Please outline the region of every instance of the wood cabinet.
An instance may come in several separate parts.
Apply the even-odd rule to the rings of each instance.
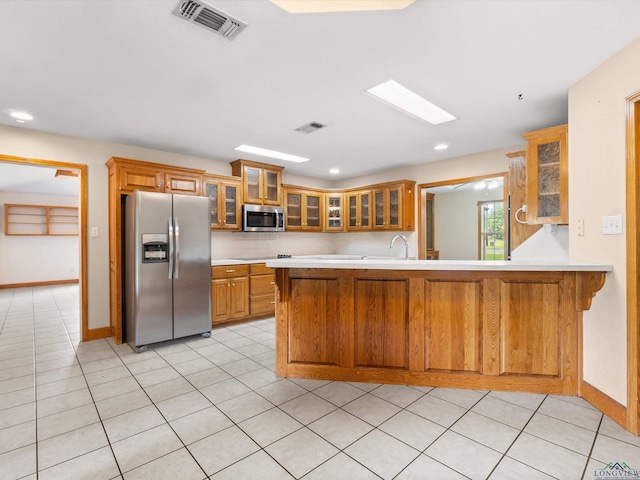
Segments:
[[[250,317],[271,316],[275,314],[275,279],[273,270],[267,267],[262,263],[249,265],[250,279],[249,291],[250,293]]]
[[[350,191],[345,194],[347,205],[347,222],[346,227],[347,231],[371,230],[371,220],[370,216],[371,206],[371,190],[362,190],[360,191]]]
[[[277,296],[276,375],[285,377],[463,388],[520,391],[554,394],[577,395],[579,382],[579,340],[582,311],[588,309],[595,294],[603,286],[606,273],[602,271],[525,271],[393,270],[310,268],[276,268]]]
[[[243,202],[251,204],[260,204],[278,206],[282,206],[282,196],[281,173],[284,167],[282,167],[239,159],[231,163],[232,169],[232,175],[242,177],[243,185]]]
[[[414,222],[414,198],[415,182],[406,181],[398,183],[377,185],[372,188],[373,206],[374,213],[372,227],[373,229],[384,230],[412,230]]]
[[[322,231],[322,206],[323,195],[321,191],[284,186],[284,190],[285,226],[285,230],[312,231]]]
[[[212,299],[212,324],[248,317],[250,312],[249,307],[249,267],[246,265],[226,265],[212,267],[211,297]]]
[[[242,182],[240,178],[234,177],[227,177],[205,174],[203,178],[204,189],[204,194],[210,198],[210,208],[211,228],[219,230],[240,230],[242,225],[241,212],[241,194]]]
[[[10,236],[77,236],[79,231],[79,223],[78,208],[69,206],[56,206],[13,204],[4,204],[5,235]]]
[[[527,186],[527,218],[529,223],[540,224],[568,224],[568,158],[567,125],[563,125],[521,134],[527,142],[527,160],[526,164]]]
[[[112,157],[106,163],[108,171],[109,243],[109,308],[111,335],[116,344],[122,343],[123,337],[123,251],[123,238],[124,218],[123,214],[126,196],[136,189],[161,192],[170,191],[175,193],[201,195],[203,170],[189,169],[117,157]]]
[[[328,192],[324,194],[325,203],[324,218],[324,226],[323,230],[329,232],[341,232],[345,230],[345,224],[344,217],[345,213],[344,204],[344,193],[332,192]]]
[[[125,159],[118,159],[118,167],[119,191],[124,194],[131,193],[137,189],[145,191],[183,194],[190,195],[200,195],[202,180],[202,171],[195,171],[186,169],[174,168],[165,165],[161,165]]]

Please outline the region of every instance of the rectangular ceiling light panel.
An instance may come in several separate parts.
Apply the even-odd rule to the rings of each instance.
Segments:
[[[309,161],[311,159],[307,158],[298,156],[280,152],[253,146],[243,144],[235,148],[235,150],[258,155],[266,157],[273,158],[298,163]]]
[[[395,10],[402,9],[413,3],[416,0],[271,0],[271,2],[290,13],[318,13],[337,12],[360,11],[387,10]]]
[[[400,110],[417,118],[434,125],[445,123],[458,118],[435,105],[393,80],[390,80],[367,90],[366,92]]]

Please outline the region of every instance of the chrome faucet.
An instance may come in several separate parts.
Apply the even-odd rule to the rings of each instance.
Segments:
[[[391,240],[389,248],[393,248],[394,243],[397,238],[401,238],[404,242],[405,250],[405,258],[407,261],[408,257],[408,245],[407,238],[402,234],[396,234]]]

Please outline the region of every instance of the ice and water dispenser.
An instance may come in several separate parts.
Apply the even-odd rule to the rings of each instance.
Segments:
[[[169,255],[168,246],[168,234],[142,234],[142,263],[147,263],[168,262],[169,260],[168,253]]]

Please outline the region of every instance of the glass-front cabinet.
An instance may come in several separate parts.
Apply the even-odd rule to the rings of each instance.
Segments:
[[[210,220],[212,229],[240,230],[242,221],[241,218],[241,191],[242,179],[234,177],[228,177],[209,175],[204,175],[204,190],[205,194],[210,200]]]
[[[325,220],[324,231],[344,231],[345,227],[344,220],[344,193],[325,193]]]
[[[371,204],[371,190],[365,190],[363,191],[355,191],[347,192],[346,195],[348,207],[348,217],[347,230],[350,231],[366,230],[371,229],[371,220],[370,216]]]
[[[322,205],[323,193],[315,191],[288,187],[285,187],[285,221],[286,223],[285,230],[318,231],[322,231]]]
[[[245,203],[254,204],[260,204],[278,206],[282,206],[282,197],[281,174],[283,167],[276,166],[240,159],[230,163],[232,165],[232,175],[242,177],[243,183],[243,199]]]
[[[373,226],[374,229],[391,230],[398,230],[402,225],[402,190],[403,188],[400,184],[395,186],[381,188],[373,190],[374,208],[375,214]]]
[[[554,224],[568,224],[568,164],[567,125],[562,125],[545,129],[521,134],[527,141],[527,160],[526,171],[527,183],[526,190],[528,223],[541,224],[547,223]]]

